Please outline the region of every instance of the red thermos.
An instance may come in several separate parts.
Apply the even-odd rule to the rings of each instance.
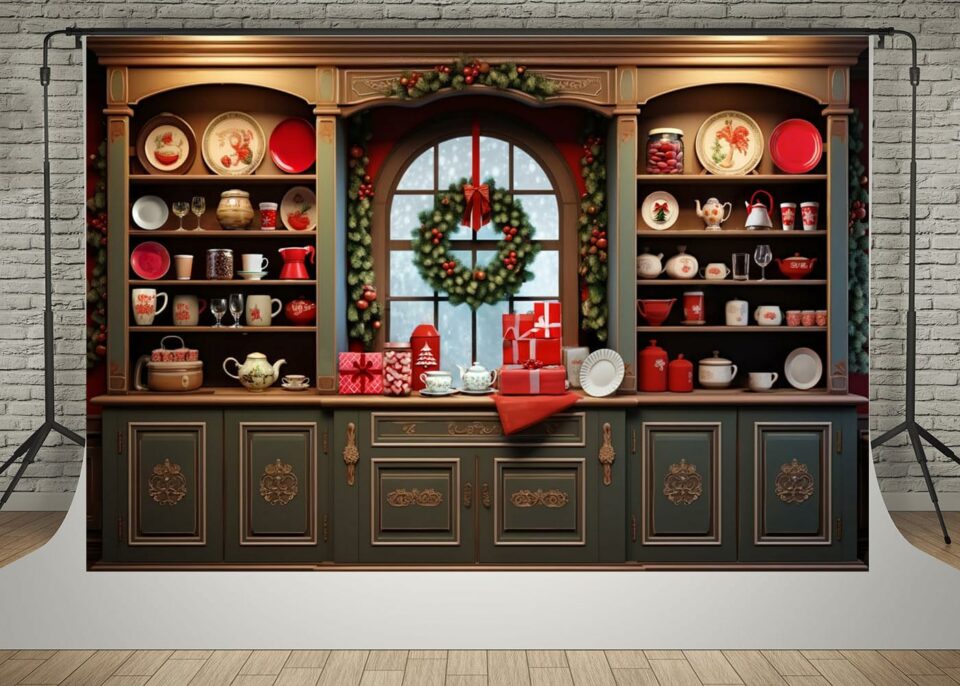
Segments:
[[[430,324],[421,324],[413,330],[410,341],[413,366],[412,371],[412,390],[417,391],[421,390],[425,387],[420,375],[428,371],[435,371],[440,369],[440,337],[436,328]]]
[[[679,354],[677,358],[669,363],[668,368],[668,390],[672,392],[693,392],[693,365],[690,361],[685,359],[683,354]]]
[[[656,345],[656,340],[651,340],[649,345],[640,351],[638,355],[639,385],[639,390],[645,392],[662,392],[667,390],[667,378],[668,356],[665,350]]]

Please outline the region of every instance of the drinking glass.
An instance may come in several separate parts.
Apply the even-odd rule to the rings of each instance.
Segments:
[[[206,209],[205,198],[202,196],[193,196],[191,204],[191,209],[193,213],[197,218],[197,225],[195,230],[202,230],[200,226],[200,220]]]
[[[185,230],[183,226],[183,218],[187,215],[190,210],[190,205],[185,201],[174,201],[172,204],[172,212],[179,220],[179,226],[177,230],[181,231]]]
[[[210,299],[210,308],[212,313],[216,319],[216,323],[212,326],[217,327],[222,327],[221,319],[227,310],[227,300],[223,298]]]
[[[244,301],[242,293],[231,293],[229,296],[229,309],[234,318],[233,328],[240,328],[240,318],[244,310]]]
[[[755,248],[754,255],[754,260],[761,268],[761,281],[765,279],[765,267],[769,265],[772,260],[772,253],[769,244],[760,244]]]
[[[749,280],[750,255],[746,253],[734,253],[732,257],[732,272],[734,280]]]

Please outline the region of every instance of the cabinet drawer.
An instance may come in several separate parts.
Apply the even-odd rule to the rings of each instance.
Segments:
[[[439,447],[451,445],[494,446],[514,445],[583,447],[586,443],[586,415],[582,412],[559,414],[543,422],[508,437],[504,436],[498,416],[495,412],[399,413],[383,413],[373,412],[370,416],[371,434],[370,439],[372,447],[397,447],[404,446],[427,447]]]
[[[585,521],[586,495],[586,460],[582,458],[494,458],[493,504],[494,508],[494,546],[525,545],[584,545],[586,541]]]
[[[460,460],[456,458],[373,458],[370,462],[371,481],[370,490],[370,544],[376,546],[442,545],[456,546],[461,543],[460,509],[461,503],[460,474]]]

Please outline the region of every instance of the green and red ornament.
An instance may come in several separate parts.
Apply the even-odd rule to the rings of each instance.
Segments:
[[[580,166],[584,189],[581,195],[578,222],[581,329],[586,332],[593,333],[600,342],[607,341],[608,304],[607,295],[608,261],[608,217],[606,191],[606,172],[604,139],[602,133],[604,126],[603,119],[592,117],[586,129],[581,150]]]
[[[514,62],[493,64],[473,58],[460,57],[449,63],[437,65],[432,69],[421,71],[405,71],[389,85],[387,94],[406,100],[421,98],[447,88],[461,90],[476,85],[522,92],[541,100],[557,93],[559,89],[557,82]]]

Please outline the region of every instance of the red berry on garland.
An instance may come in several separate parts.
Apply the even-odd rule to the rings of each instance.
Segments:
[[[377,294],[375,290],[371,289],[364,292],[364,299],[369,302],[374,302],[377,298]]]
[[[364,153],[364,151],[362,147],[358,145],[353,145],[350,150],[350,154],[354,159],[358,159],[362,157]]]
[[[474,79],[473,76],[466,76],[464,80],[465,80],[465,83],[469,85],[473,83]]]
[[[608,243],[606,238],[601,238],[599,239],[598,239],[596,244],[600,249],[604,249],[606,248]]]
[[[95,353],[97,357],[105,357],[107,351],[105,345],[97,345],[95,348]]]
[[[515,251],[511,251],[509,254],[509,255],[511,258],[515,258],[516,257],[516,253]]]
[[[372,327],[376,330],[379,330],[381,327],[381,321],[379,320],[375,320],[371,323]]]
[[[516,70],[519,75],[523,75],[524,74],[526,70],[525,66],[519,65],[521,66],[517,66]]]
[[[598,210],[597,206],[593,205],[589,205],[587,209],[587,213],[591,215],[593,215],[597,214]]]
[[[485,62],[481,62],[479,66],[479,71],[484,74],[488,73],[490,70],[490,66],[489,64]]]
[[[474,275],[474,277],[477,281],[481,281],[485,280],[486,276],[485,272],[481,271],[477,271]]]
[[[356,302],[356,308],[361,311],[368,309],[370,303],[365,300],[361,299]]]

